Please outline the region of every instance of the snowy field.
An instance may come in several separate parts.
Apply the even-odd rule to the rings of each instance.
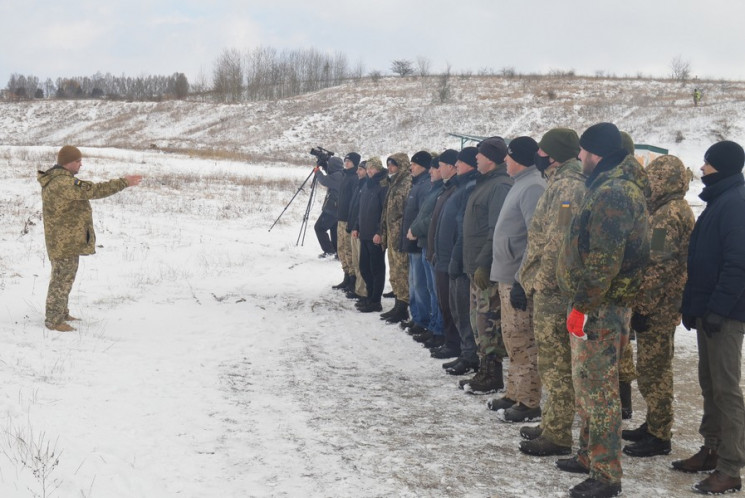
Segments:
[[[0,352],[0,496],[5,497],[456,497],[562,497],[585,477],[562,473],[554,467],[554,458],[529,457],[518,452],[518,426],[501,423],[485,406],[487,397],[464,394],[436,360],[398,328],[354,311],[353,303],[329,288],[343,277],[338,262],[320,260],[312,225],[320,211],[321,192],[314,207],[304,247],[294,245],[308,197],[302,192],[270,233],[268,229],[309,172],[308,168],[210,161],[160,153],[88,148],[79,177],[98,181],[137,172],[146,176],[141,186],[93,203],[98,248],[95,256],[83,257],[70,302],[71,313],[82,318],[75,333],[61,334],[44,329],[43,313],[50,268],[46,256],[36,170],[51,167],[57,147],[0,147]],[[696,376],[697,357],[694,335],[680,328],[676,340],[676,421],[672,455],[641,460],[624,457],[624,496],[686,496],[698,477],[670,471],[670,462],[698,451],[701,402]],[[643,422],[644,404],[635,390],[633,428]],[[699,184],[688,197],[695,206]]]

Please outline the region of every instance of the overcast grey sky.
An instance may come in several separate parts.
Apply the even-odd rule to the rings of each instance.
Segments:
[[[24,1],[0,0],[0,47],[0,89],[5,87],[11,73],[38,76],[43,82],[47,77],[88,76],[97,72],[129,75],[185,73],[193,82],[200,74],[209,78],[218,55],[226,48],[244,50],[260,46],[294,49],[312,47],[329,53],[344,52],[353,68],[361,60],[367,72],[376,69],[388,74],[392,59],[428,57],[432,71],[442,71],[448,63],[455,72],[512,67],[520,73],[574,70],[578,74],[595,75],[598,71],[618,75],[668,76],[673,58],[679,56],[690,65],[692,77],[745,79],[745,2],[734,0],[387,0],[361,1],[319,0],[28,0]]]

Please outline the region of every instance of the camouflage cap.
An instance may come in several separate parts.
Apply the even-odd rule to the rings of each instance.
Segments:
[[[379,157],[375,156],[375,157],[370,158],[365,162],[365,166],[367,170],[373,169],[379,171],[383,170],[383,167],[381,159]]]

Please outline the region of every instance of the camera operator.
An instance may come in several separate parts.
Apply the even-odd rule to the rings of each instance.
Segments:
[[[318,149],[313,149],[310,153],[317,156],[316,176],[317,182],[328,189],[322,207],[322,213],[314,225],[314,229],[323,252],[319,256],[319,258],[335,257],[337,252],[338,197],[342,178],[343,162],[341,158],[335,157],[325,149],[318,148],[323,153],[313,154]]]

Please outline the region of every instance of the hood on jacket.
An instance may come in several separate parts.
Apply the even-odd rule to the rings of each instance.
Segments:
[[[328,174],[336,173],[343,170],[343,160],[337,156],[333,156],[328,159]]]
[[[41,185],[42,187],[46,187],[52,180],[60,176],[74,176],[71,172],[61,167],[62,166],[55,165],[55,166],[46,171],[37,170],[37,180]]]
[[[650,185],[651,192],[648,201],[650,211],[653,211],[673,199],[684,197],[689,188],[689,175],[687,169],[678,157],[671,155],[664,155],[656,158],[647,166],[646,171]]]
[[[386,165],[389,160],[393,159],[399,167],[399,171],[410,171],[410,160],[407,154],[403,153],[404,152],[400,152],[392,155],[387,158]]]

